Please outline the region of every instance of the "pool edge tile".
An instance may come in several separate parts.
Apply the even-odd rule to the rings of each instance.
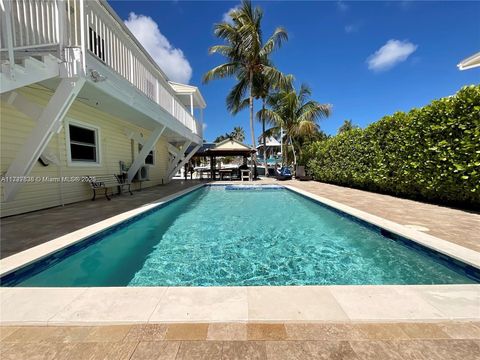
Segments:
[[[249,321],[261,322],[262,321],[314,321],[318,320],[327,321],[344,321],[348,320],[348,316],[342,308],[327,286],[290,286],[262,287],[248,287],[248,295]]]
[[[167,287],[153,287],[149,288],[133,287],[126,287],[122,288],[87,288],[87,290],[50,319],[48,325],[73,324],[131,324],[146,323],[161,299],[167,291]]]
[[[50,319],[55,316],[64,309],[85,293],[88,288],[12,288],[9,293],[10,294],[1,300],[0,325],[15,324],[29,325],[48,324]]]
[[[473,315],[468,317],[460,316],[450,316],[446,313],[452,310],[447,304],[444,309],[440,309],[432,304],[422,297],[416,288],[423,286],[409,285],[389,285],[383,286],[370,285],[366,286],[331,286],[332,293],[351,321],[421,321],[429,320],[433,321],[446,320],[465,320],[469,319],[474,320],[480,318]],[[445,293],[455,294],[459,291],[456,285],[422,285],[427,289],[434,290],[441,287]],[[475,292],[480,289],[480,285],[461,285],[465,287],[471,287],[472,291]]]
[[[248,320],[248,306],[247,289],[244,287],[169,287],[149,319],[149,323],[176,322],[235,322]]]

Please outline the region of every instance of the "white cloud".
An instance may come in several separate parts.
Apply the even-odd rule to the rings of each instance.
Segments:
[[[205,131],[207,127],[207,123],[203,122],[205,123],[202,123],[202,127],[204,131]]]
[[[138,15],[131,11],[128,20],[124,21],[126,25],[138,40],[166,74],[170,80],[182,83],[188,83],[192,75],[192,69],[188,61],[185,57],[181,49],[174,48],[169,41],[160,31],[157,23],[151,17],[142,15]]]
[[[391,39],[384,45],[367,59],[368,67],[371,70],[376,71],[380,71],[387,70],[393,67],[399,63],[405,61],[412,53],[416,51],[417,45],[407,41],[402,41]]]
[[[351,33],[358,32],[359,28],[359,26],[355,24],[349,24],[344,27],[345,32],[347,33]]]
[[[240,8],[240,5],[237,5],[231,8],[226,12],[222,15],[222,22],[232,23],[232,18],[231,20],[230,14],[231,12],[236,10]]]

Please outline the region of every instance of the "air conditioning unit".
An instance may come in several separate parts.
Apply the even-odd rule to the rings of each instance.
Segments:
[[[135,180],[142,181],[148,181],[149,179],[149,167],[147,166],[142,166],[138,171],[135,176]]]

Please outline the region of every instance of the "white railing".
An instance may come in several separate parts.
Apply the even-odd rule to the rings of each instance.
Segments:
[[[2,32],[0,39],[0,49],[7,50],[10,42],[15,50],[24,49],[43,46],[58,45],[60,37],[60,16],[57,1],[35,1],[25,0],[21,1],[1,0],[0,5],[3,25]]]
[[[82,59],[85,63],[85,54],[88,52],[129,82],[150,99],[158,104],[195,134],[202,136],[202,128],[182,103],[177,99],[164,74],[155,62],[146,52],[118,17],[103,0],[0,0],[2,27],[2,34],[0,38],[0,48],[3,52],[8,51],[8,55],[11,65],[14,60],[14,52],[34,48],[52,48],[61,54],[64,47],[79,47],[84,55]]]

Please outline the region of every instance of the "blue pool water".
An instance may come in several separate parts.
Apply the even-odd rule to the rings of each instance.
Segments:
[[[286,189],[241,190],[220,186],[206,186],[158,209],[139,219],[101,236],[83,247],[58,254],[28,269],[3,279],[3,285],[28,286],[223,286],[354,284],[434,284],[475,283],[474,279],[466,275],[467,271],[458,265],[452,266],[443,259],[413,248],[406,242],[383,235],[379,229],[361,223]]]

